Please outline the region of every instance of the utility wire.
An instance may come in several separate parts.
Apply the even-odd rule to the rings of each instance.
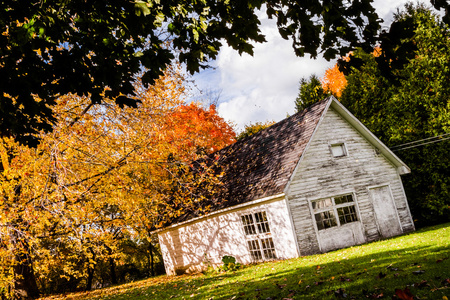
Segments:
[[[445,133],[447,134],[444,134],[437,136],[427,138],[411,142],[405,143],[406,144],[397,145],[390,148],[392,149],[402,147],[407,145],[419,143],[427,140],[436,139],[450,135],[450,133]]]
[[[413,142],[408,143],[392,147],[391,150],[394,151],[400,151],[412,148],[414,148],[422,146],[429,144],[445,141],[450,139],[450,132],[449,134],[445,134],[438,136],[424,139]],[[419,142],[427,141],[428,139],[428,142],[421,143]],[[402,146],[406,146],[408,147],[399,148]],[[445,135],[445,139],[440,137],[444,137]],[[398,148],[399,149],[392,149],[394,148]]]

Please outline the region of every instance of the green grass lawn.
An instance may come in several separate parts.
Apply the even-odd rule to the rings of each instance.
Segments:
[[[234,272],[224,273],[200,274],[189,276],[162,276],[92,292],[50,297],[45,299],[129,299],[133,300],[150,299],[445,299],[450,298],[450,223],[437,226],[429,227],[407,235],[323,254],[282,261],[277,261],[249,266]]]

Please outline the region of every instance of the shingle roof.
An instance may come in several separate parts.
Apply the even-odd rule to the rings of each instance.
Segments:
[[[223,188],[216,194],[224,201],[220,208],[216,206],[215,210],[254,200],[279,194],[283,192],[319,121],[331,98],[328,98],[313,105],[308,108],[289,117],[251,136],[237,142],[217,152],[219,163],[224,173],[222,178]]]
[[[329,106],[333,108],[382,153],[389,160],[397,167],[399,174],[405,174],[410,172],[409,168],[333,97],[331,96],[255,134],[237,142],[210,155],[209,159],[203,161],[218,173],[224,173],[220,179],[221,183],[211,194],[203,196],[208,197],[211,208],[207,214],[226,208],[259,199],[282,194],[290,180],[298,163],[304,152],[320,120]],[[184,222],[194,218],[201,217],[203,213],[196,211],[191,211],[180,216],[166,225]]]
[[[282,194],[291,177],[325,110],[333,98],[329,97],[259,132],[220,150],[210,155],[209,159],[198,161],[200,166],[203,162],[215,169],[215,174],[222,173],[219,185],[215,185],[213,193],[209,191],[200,191],[203,196],[209,199],[208,203],[211,207],[207,214],[226,208],[254,200]],[[165,224],[165,228],[172,224],[180,223],[203,215],[202,210],[191,210]]]

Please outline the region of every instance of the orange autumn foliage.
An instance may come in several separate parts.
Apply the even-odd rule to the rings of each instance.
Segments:
[[[340,71],[336,63],[334,66],[326,70],[324,77],[321,79],[322,87],[324,90],[324,92],[329,92],[338,98],[340,97],[347,84],[347,81],[344,74]],[[376,46],[373,51],[372,56],[377,57],[381,55],[381,48],[378,46]],[[351,59],[351,53],[345,57],[343,57],[343,60],[348,61]]]
[[[341,96],[342,92],[345,88],[347,81],[343,73],[341,72],[336,64],[331,68],[327,69],[324,76],[321,81],[322,82],[322,86],[325,92],[330,92],[334,95],[339,98]]]
[[[186,154],[185,158],[191,160],[197,159],[192,155],[198,151],[202,151],[209,154],[218,150],[235,142],[235,133],[232,127],[222,118],[218,115],[216,110],[215,105],[210,105],[209,109],[203,108],[199,103],[191,103],[186,105],[182,105],[176,108],[174,112],[169,117],[169,121],[167,125],[170,127],[169,139],[171,142],[178,139],[178,147]]]

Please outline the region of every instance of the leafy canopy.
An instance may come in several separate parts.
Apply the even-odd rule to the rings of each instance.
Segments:
[[[335,0],[331,1],[311,0],[306,1],[288,0],[215,0],[183,1],[137,0],[129,1],[41,0],[26,1],[6,1],[0,11],[0,111],[0,136],[16,137],[19,142],[36,145],[36,135],[41,131],[51,131],[55,118],[51,109],[57,97],[70,93],[90,97],[92,105],[102,102],[102,93],[111,98],[120,106],[136,106],[136,102],[129,96],[135,94],[131,83],[144,66],[146,71],[142,78],[144,86],[156,80],[175,56],[193,73],[206,66],[208,60],[216,58],[223,41],[240,53],[253,53],[251,42],[264,42],[264,36],[260,33],[257,11],[265,5],[268,17],[276,19],[280,35],[286,39],[291,39],[294,51],[299,57],[308,54],[315,58],[320,52],[327,59],[342,56],[359,46],[367,51],[376,43],[381,21],[373,8],[370,0]],[[385,66],[392,61],[392,48],[405,33],[411,34],[410,22],[406,21],[380,36],[387,54],[382,57]],[[450,4],[444,0],[430,0],[436,9],[445,9],[444,22],[450,24]]]
[[[208,60],[216,58],[223,41],[239,52],[252,54],[252,42],[264,42],[264,36],[260,33],[257,11],[265,4],[268,17],[277,19],[277,26],[282,37],[293,41],[293,47],[297,55],[302,56],[308,53],[315,58],[321,51],[326,59],[345,54],[356,46],[369,46],[374,44],[380,21],[369,1],[321,1],[317,0],[303,1],[224,0],[178,1],[140,0],[129,1],[37,0],[31,1],[10,1],[3,3],[0,13],[0,110],[0,136],[12,136],[22,143],[36,144],[36,136],[41,130],[50,131],[55,118],[51,110],[57,96],[71,93],[90,98],[92,104],[102,103],[102,95],[112,99],[120,106],[136,106],[136,101],[129,96],[134,94],[132,83],[137,73],[146,68],[142,79],[144,85],[153,82],[162,72],[175,56],[184,64],[191,73],[205,67]]]

